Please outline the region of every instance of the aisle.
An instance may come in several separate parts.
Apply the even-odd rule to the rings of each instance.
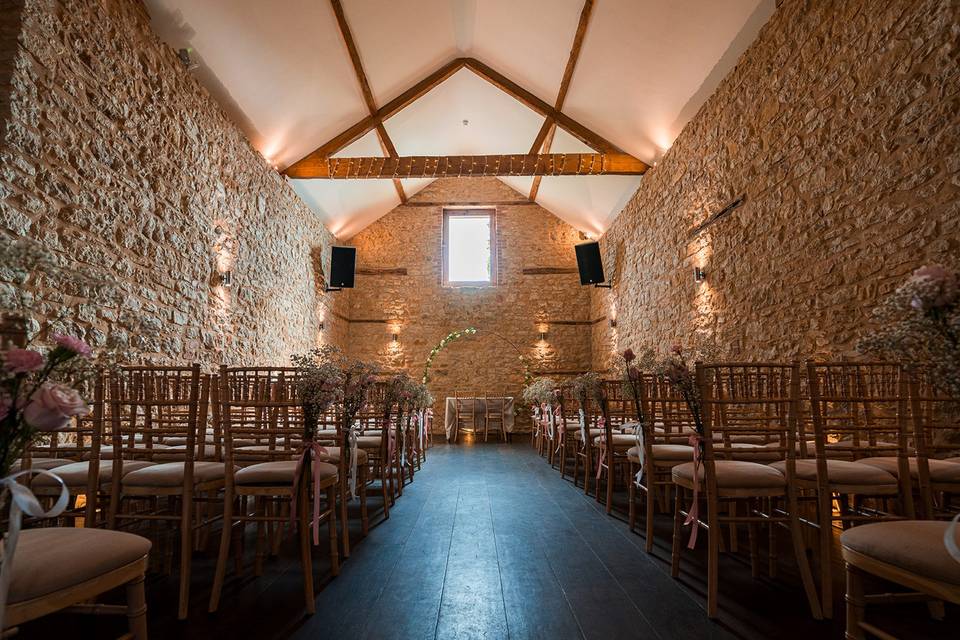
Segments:
[[[406,489],[388,521],[375,528],[350,559],[343,574],[319,593],[317,614],[302,625],[294,638],[494,638],[665,638],[734,637],[706,619],[703,610],[682,585],[669,577],[665,563],[642,552],[642,539],[630,533],[624,524],[599,512],[596,503],[566,482],[525,444],[506,445],[444,445],[431,448],[427,464]]]

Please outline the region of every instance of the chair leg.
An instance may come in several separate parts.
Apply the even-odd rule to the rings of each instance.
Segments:
[[[308,490],[302,482],[295,499],[299,501],[299,509],[297,514],[299,535],[301,562],[303,574],[305,606],[308,613],[312,615],[315,611],[312,555],[311,550],[310,511],[311,507],[308,498]],[[332,497],[328,491],[328,499],[333,497],[333,501],[328,506],[331,516],[331,520],[335,519],[336,504],[335,493]]]
[[[847,640],[865,640],[866,636],[860,624],[864,621],[865,613],[865,605],[861,571],[847,563],[846,568],[846,631],[845,636]]]
[[[811,615],[818,620],[823,619],[822,610],[809,563],[798,513],[798,505],[795,496],[790,495],[788,499],[789,522],[792,541],[796,558],[796,562],[800,573],[803,586],[807,596],[811,611]]]
[[[338,552],[336,513],[335,505],[336,497],[336,492],[335,487],[331,486],[327,491],[327,499],[329,504],[330,520],[328,524],[328,531],[330,540],[331,570],[332,575],[337,576],[340,572],[340,566]]]
[[[342,531],[343,556],[346,560],[350,555],[350,539],[348,511],[349,494],[348,489],[349,477],[344,477],[339,481],[340,489],[340,515]],[[336,508],[336,503],[333,504],[334,508]]]
[[[384,518],[388,520],[392,497],[387,475],[385,461],[381,459],[379,462],[379,466],[381,486],[381,491],[383,500]]]
[[[719,522],[719,506],[715,497],[707,496],[708,555],[707,582],[707,617],[716,618],[718,614],[718,580],[719,558],[721,538],[721,528]],[[698,527],[699,523],[695,520],[690,526]]]
[[[631,478],[628,482],[628,528],[632,533],[635,529],[636,521],[636,495],[637,493],[635,481]],[[630,463],[630,469],[631,477],[634,473],[634,465],[632,461]]]
[[[656,489],[657,485],[653,478],[654,474],[654,470],[651,466],[647,471],[644,478],[646,488],[645,495],[646,518],[645,525],[645,532],[646,536],[645,545],[645,551],[650,554],[653,550],[654,536],[653,532],[654,520],[654,512],[655,502],[653,493]]]
[[[829,489],[825,489],[820,492],[818,497],[819,521],[819,556],[822,610],[824,617],[829,619],[833,617],[832,570],[831,562],[832,556],[831,540],[832,534],[832,497]]]
[[[678,485],[674,490],[675,497],[673,534],[671,558],[671,576],[675,578],[679,577],[680,569],[681,537],[683,524],[683,519],[681,514],[682,504],[682,496],[683,492]]]
[[[180,585],[178,619],[183,620],[187,618],[189,607],[189,596],[191,577],[193,542],[193,498],[192,493],[188,491],[181,499],[180,542]]]
[[[208,609],[210,613],[216,612],[218,607],[223,585],[226,567],[228,561],[233,528],[233,495],[225,497],[223,510],[221,539],[211,595]]]
[[[133,640],[147,640],[148,636],[147,625],[147,610],[144,585],[145,581],[144,575],[142,574],[125,585],[126,597],[126,605],[129,631]]]
[[[358,479],[360,494],[361,522],[363,536],[366,536],[369,531],[369,522],[367,502],[367,476],[368,470],[367,465],[362,465],[358,470]]]

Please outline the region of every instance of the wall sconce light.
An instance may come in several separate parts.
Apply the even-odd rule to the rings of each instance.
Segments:
[[[617,326],[617,322],[615,318],[611,318],[609,321],[609,326],[612,328],[616,328]]]
[[[219,274],[219,284],[224,287],[232,287],[232,271],[224,271]]]
[[[702,282],[706,280],[706,272],[699,267],[694,267],[694,280],[698,283]]]
[[[542,341],[546,341],[547,331],[540,331],[539,334],[539,339]]]
[[[325,327],[325,326],[324,322],[320,322],[319,325],[319,331],[323,331]]]
[[[398,343],[399,341],[399,334],[397,333],[393,333],[392,336],[392,342],[394,343]]]

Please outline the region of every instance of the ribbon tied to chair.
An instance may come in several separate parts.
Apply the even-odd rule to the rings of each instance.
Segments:
[[[50,470],[36,469],[27,469],[0,479],[4,490],[9,491],[11,500],[9,516],[8,531],[3,540],[2,563],[0,570],[0,630],[4,629],[6,602],[12,577],[12,565],[22,523],[23,514],[36,518],[51,518],[59,516],[67,507],[69,500],[69,490],[61,478]],[[60,484],[60,493],[52,508],[46,512],[30,488],[17,482],[18,477],[33,475],[47,475]]]
[[[638,452],[638,464],[639,468],[634,480],[636,487],[642,487],[642,478],[645,462],[644,434],[643,423],[637,425],[634,431],[635,439]]]
[[[692,528],[688,544],[688,549],[693,549],[696,544],[699,528],[699,489],[700,477],[699,472],[701,464],[701,448],[702,438],[697,434],[691,434],[687,440],[693,449],[693,500],[684,523],[686,525],[692,524]]]
[[[292,525],[296,526],[296,511],[298,503],[298,488],[300,479],[304,471],[304,465],[308,457],[312,457],[313,495],[313,509],[311,525],[313,532],[313,545],[319,545],[320,494],[320,481],[319,466],[322,456],[326,456],[328,450],[313,440],[303,442],[298,458],[293,482],[290,515]]]
[[[604,461],[606,456],[606,451],[607,443],[605,427],[605,419],[601,415],[598,419],[597,425],[601,432],[599,436],[600,443],[598,461],[596,475],[596,479],[599,480],[601,476],[604,465]]]
[[[560,405],[553,407],[553,419],[557,427],[557,446],[554,453],[559,453],[564,446],[566,429],[565,423]]]
[[[944,534],[944,542],[947,549],[952,558],[959,562],[960,562],[960,547],[957,543],[957,535],[958,523],[960,523],[960,514],[957,514],[952,520]]]
[[[358,464],[358,436],[355,428],[351,426],[348,430],[347,440],[350,452],[349,465],[349,488],[351,499],[356,497],[357,476]]]

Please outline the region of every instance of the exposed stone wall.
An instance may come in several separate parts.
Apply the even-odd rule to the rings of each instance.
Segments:
[[[579,286],[573,245],[580,241],[576,230],[494,178],[439,179],[350,240],[358,249],[358,273],[355,290],[351,291],[349,344],[353,355],[378,362],[385,370],[404,370],[419,380],[430,350],[450,332],[473,326],[478,333],[451,344],[434,359],[429,386],[435,398],[436,430],[442,429],[443,399],[458,391],[519,394],[524,382],[520,354],[530,359],[532,371],[565,372],[588,370],[590,363],[590,293]],[[497,206],[498,286],[483,288],[451,288],[442,286],[442,205],[467,202]],[[406,275],[363,275],[365,269],[406,269]],[[558,274],[524,274],[524,270],[548,267],[566,270]],[[399,335],[398,343],[391,342],[394,331]],[[547,334],[541,342],[539,331]]]
[[[917,266],[933,261],[960,262],[960,67],[958,52],[960,13],[957,3],[932,0],[890,2],[785,0],[759,36],[655,168],[646,174],[638,191],[602,239],[608,270],[616,263],[615,289],[594,293],[594,315],[616,312],[617,329],[598,323],[592,335],[594,367],[606,368],[613,350],[690,340],[697,331],[712,335],[731,357],[757,359],[852,355],[871,308]],[[742,193],[747,203],[691,239],[690,231]],[[694,283],[695,265],[707,271],[706,283]]]
[[[66,325],[97,346],[112,338],[153,360],[268,364],[287,363],[290,352],[309,348],[318,341],[318,323],[325,322],[324,339],[343,343],[347,329],[333,305],[347,300],[322,295],[322,283],[315,278],[314,262],[329,263],[329,246],[335,239],[266,162],[168,48],[152,34],[145,9],[138,0],[26,0],[14,54],[12,76],[0,105],[9,104],[11,115],[0,144],[0,233],[34,238],[56,253],[66,266],[118,279],[118,290],[105,301],[91,299],[89,290],[75,282],[33,274],[24,287],[33,295],[36,320],[50,319],[66,308]],[[0,79],[10,46],[12,13],[5,2],[0,25]],[[229,289],[218,285],[216,273],[230,268],[235,280]],[[11,274],[0,274],[0,288],[11,291]]]

